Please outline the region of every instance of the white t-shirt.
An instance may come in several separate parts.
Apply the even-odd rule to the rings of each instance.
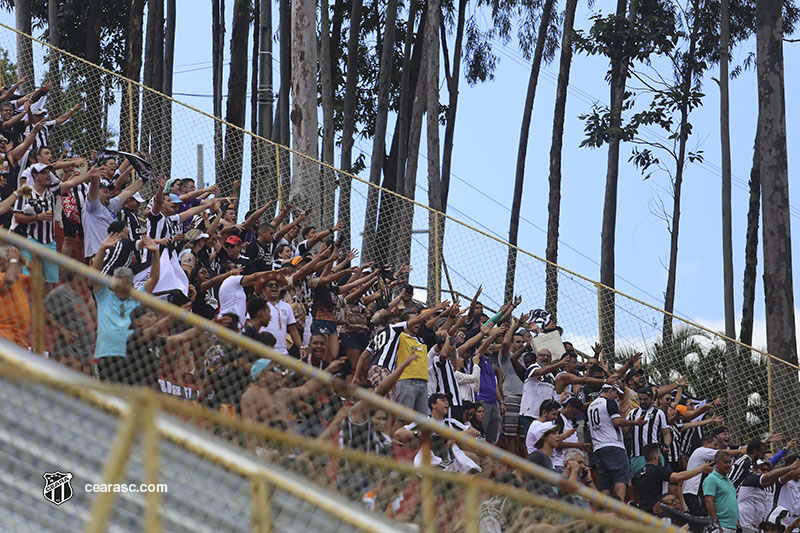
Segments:
[[[781,488],[778,496],[777,505],[786,508],[792,515],[800,515],[800,480],[790,480],[784,484]]]
[[[270,314],[270,321],[267,327],[260,330],[270,332],[275,338],[276,342],[274,349],[278,352],[284,354],[288,354],[286,338],[287,338],[287,327],[296,323],[293,310],[289,304],[282,300],[280,300],[275,304],[268,302]]]
[[[765,487],[761,485],[762,474],[751,473],[746,476],[739,488],[737,499],[739,507],[739,523],[742,528],[747,528],[755,530],[759,530],[759,525],[767,516],[771,510],[776,486],[779,480]]]
[[[613,425],[612,420],[621,416],[617,402],[612,399],[600,396],[590,404],[587,410],[587,414],[594,451],[598,450],[605,447],[617,447],[625,450],[621,429]]]
[[[542,422],[535,418],[531,424],[526,435],[526,446],[528,455],[537,449],[535,445],[546,431],[554,427],[554,422]]]
[[[701,446],[692,453],[688,460],[686,470],[691,470],[700,466],[709,461],[713,461],[718,450]],[[683,482],[683,494],[692,494],[697,495],[702,474],[699,474]]]
[[[557,448],[553,450],[551,458],[552,463],[554,467],[564,467],[564,457],[567,449],[559,449]],[[563,422],[563,433],[575,428],[574,423],[562,414],[558,413]],[[569,437],[563,439],[563,442],[577,443],[579,441],[577,432],[573,432]]]
[[[99,200],[99,191],[97,196],[93,202],[86,200],[83,206],[81,214],[82,225],[84,233],[84,257],[93,257],[99,248],[101,243],[108,235],[108,227],[115,219],[122,208],[122,203],[118,197],[112,198],[107,207]]]
[[[533,372],[541,367],[537,362],[528,367],[526,379],[523,384],[522,396],[520,408],[520,415],[535,418],[539,416],[539,410],[542,403],[546,400],[554,399],[555,395],[555,381],[553,375],[550,373],[537,377],[533,377]]]
[[[236,313],[239,317],[239,321],[238,328],[241,329],[245,324],[247,311],[246,304],[246,293],[241,285],[242,275],[235,276],[230,276],[221,283],[218,293],[219,299],[219,315],[221,316],[227,313]]]

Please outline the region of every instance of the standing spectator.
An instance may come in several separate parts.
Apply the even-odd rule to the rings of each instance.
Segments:
[[[737,500],[739,511],[739,524],[744,533],[755,533],[758,529],[759,525],[767,516],[775,499],[776,486],[780,487],[795,475],[800,467],[800,458],[786,467],[774,469],[769,461],[759,460],[754,467],[752,472],[745,477],[739,488]]]
[[[655,515],[654,506],[664,496],[663,483],[678,483],[696,475],[709,474],[714,466],[709,462],[691,470],[670,473],[661,463],[661,447],[656,443],[650,443],[643,448],[642,453],[646,461],[644,466],[632,476],[632,484],[639,494],[639,509]]]
[[[46,120],[47,110],[43,107],[28,106],[28,123],[23,135],[28,135],[39,125],[33,145],[34,148],[48,145],[48,139],[50,134],[55,127],[64,123],[72,116],[74,112],[83,108],[83,103],[79,102],[70,109],[55,119],[50,120]]]
[[[23,265],[26,260],[17,248],[9,246],[0,246],[0,336],[24,348],[28,348],[28,334],[31,324],[31,314],[27,295],[31,289],[31,278],[23,273]]]
[[[489,443],[496,444],[499,437],[500,425],[505,412],[502,388],[503,387],[501,371],[491,358],[485,353],[494,342],[497,337],[504,332],[503,327],[494,327],[489,334],[488,326],[481,327],[481,332],[488,335],[478,350],[481,355],[480,365],[481,371],[479,389],[476,398],[485,409],[485,419],[484,426],[486,430],[486,438]]]
[[[720,533],[736,533],[738,525],[739,509],[737,502],[735,486],[727,476],[731,468],[731,455],[724,451],[717,451],[714,457],[714,470],[703,482],[704,502],[708,516],[719,520],[720,528]]]
[[[79,276],[69,270],[64,270],[62,274],[63,284],[57,287],[44,298],[45,315],[48,322],[55,332],[55,337],[51,351],[51,355],[58,361],[73,369],[88,375],[90,371],[90,359],[94,349],[96,328],[94,314],[85,300],[83,295],[88,289],[87,279]]]
[[[556,420],[561,432],[566,435],[559,443],[552,455],[553,467],[555,471],[560,473],[564,471],[565,465],[565,453],[571,449],[577,449],[581,451],[588,451],[589,447],[588,443],[579,442],[577,431],[577,421],[579,414],[583,414],[583,403],[575,397],[568,399],[561,409]]]
[[[755,465],[758,460],[763,460],[766,449],[766,445],[756,438],[748,443],[746,452],[734,462],[731,470],[728,476],[730,478],[738,492],[739,487],[744,479],[751,473]]]
[[[522,394],[520,412],[520,434],[527,434],[529,426],[535,417],[539,416],[539,408],[545,400],[552,400],[555,396],[555,379],[553,372],[561,368],[567,361],[561,360],[555,363],[551,363],[552,356],[549,350],[543,349],[536,354],[535,362],[525,360],[527,371]]]
[[[221,275],[227,275],[221,283],[219,287],[219,315],[224,315],[230,313],[235,313],[239,318],[239,322],[235,329],[239,330],[244,326],[247,315],[247,299],[245,291],[245,287],[252,287],[265,282],[273,278],[268,278],[265,272],[246,275],[246,276],[241,275],[241,268],[231,263],[224,263],[221,269]]]
[[[505,415],[502,422],[502,434],[500,438],[499,445],[514,454],[520,454],[524,440],[520,433],[520,410],[523,388],[523,383],[516,371],[511,359],[513,356],[518,358],[525,346],[524,336],[516,330],[521,322],[512,316],[509,328],[504,335],[498,358],[498,362],[503,376],[503,384],[502,391],[505,404]],[[523,315],[520,321],[527,321],[527,317]]]
[[[287,334],[292,338],[295,355],[299,358],[299,350],[302,345],[302,339],[298,330],[292,307],[281,298],[281,290],[286,287],[287,281],[284,275],[278,271],[268,271],[263,274],[259,281],[260,285],[256,287],[256,293],[260,292],[260,287],[264,289],[264,293],[270,307],[271,320],[266,330],[276,338],[276,344],[274,348],[278,353],[288,354],[287,343]]]
[[[656,407],[653,401],[654,391],[651,387],[647,386],[638,390],[638,399],[639,407],[632,409],[628,414],[627,419],[631,421],[643,418],[648,422],[642,426],[633,426],[632,444],[630,464],[631,475],[635,476],[644,466],[646,459],[643,452],[645,447],[650,444],[655,444],[668,447],[671,443],[671,435],[665,413]]]
[[[776,488],[776,496],[775,500],[776,504],[785,508],[794,516],[800,516],[800,470],[796,470],[787,476],[784,484]],[[786,464],[792,464],[797,458],[796,456],[791,456],[786,458]]]
[[[0,135],[0,191],[2,191],[2,199],[4,200],[14,193],[20,168],[20,161],[31,145],[36,134],[40,131],[42,126],[37,126],[31,133],[27,135],[21,143],[15,146],[13,142],[4,136]],[[12,228],[12,217],[9,213],[0,217],[0,223],[7,229]]]
[[[604,385],[600,397],[590,404],[587,413],[593,444],[593,450],[597,467],[597,478],[596,482],[598,489],[607,494],[613,493],[618,500],[624,501],[626,487],[630,480],[630,470],[621,431],[622,427],[641,426],[648,422],[643,418],[632,420],[622,419],[617,400],[623,393],[622,389],[618,386],[615,380]]]
[[[98,167],[93,167],[89,172],[91,182],[81,212],[81,218],[84,234],[84,256],[89,263],[95,255],[100,245],[107,235],[107,228],[115,219],[125,203],[143,186],[142,180],[136,180],[122,191],[119,195],[112,197],[112,190],[100,186],[100,171]]]
[[[27,237],[47,247],[53,251],[57,251],[54,215],[56,203],[55,193],[63,194],[76,185],[89,178],[91,174],[75,177],[68,181],[51,183],[51,173],[52,167],[38,162],[32,168],[33,183],[30,197],[19,198],[14,208],[15,220],[20,224],[27,225]],[[46,291],[52,289],[59,280],[59,269],[57,264],[42,260],[42,268],[44,276]],[[27,251],[22,254],[30,260],[30,255]]]
[[[722,451],[726,452],[728,456],[744,453],[745,448],[738,450],[719,450],[719,442],[716,434],[712,433],[704,436],[702,446],[697,448],[691,455],[688,460],[686,468],[690,470],[695,468],[703,463],[714,460],[718,451]],[[685,481],[683,487],[683,494],[684,500],[690,513],[697,516],[706,516],[706,511],[707,507],[698,494],[700,489],[701,477],[697,475]],[[730,456],[729,458],[729,466],[725,473],[727,475],[730,469]]]
[[[450,340],[445,331],[437,331],[437,344],[428,351],[428,390],[430,394],[437,393],[444,394],[450,400],[450,411],[448,416],[464,422],[463,413],[463,400],[458,385],[452,360],[456,350],[450,345]]]
[[[98,285],[94,285],[94,293],[97,306],[97,341],[95,347],[94,356],[97,360],[97,370],[100,380],[127,383],[131,376],[126,361],[126,343],[131,323],[130,314],[139,303],[131,297],[133,272],[127,268],[117,268],[113,273],[113,288]],[[94,269],[101,270],[106,250],[111,249],[122,236],[118,233],[109,235],[99,244],[93,263]],[[151,294],[159,278],[160,266],[153,266],[150,278],[143,289]],[[152,252],[157,251],[157,245],[145,236],[144,241],[145,248]]]

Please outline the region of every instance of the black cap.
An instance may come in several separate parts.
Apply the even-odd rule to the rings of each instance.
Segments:
[[[572,397],[567,400],[563,405],[565,407],[572,407],[580,411],[583,411],[584,406],[582,401],[575,397]]]
[[[644,371],[641,368],[637,369],[630,369],[626,375],[625,380],[626,382],[636,375],[644,375]]]
[[[438,393],[434,393],[430,395],[428,402],[428,406],[429,408],[438,400],[443,398],[448,400],[449,402],[450,398],[449,394]]]
[[[151,309],[143,304],[136,307],[131,311],[130,316],[130,321],[129,329],[135,329],[135,321],[146,313],[151,311]]]

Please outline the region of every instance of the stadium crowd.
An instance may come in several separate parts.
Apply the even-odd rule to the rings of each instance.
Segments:
[[[17,96],[18,84],[0,94],[0,195],[0,216],[3,226],[44,246],[79,259],[114,278],[113,288],[96,286],[53,263],[43,262],[48,357],[104,381],[151,387],[195,401],[221,412],[373,454],[422,462],[421,441],[427,437],[415,423],[397,420],[361,401],[354,404],[313,380],[304,380],[273,361],[236,348],[196,328],[190,328],[137,303],[130,292],[144,290],[356,385],[368,388],[449,427],[506,449],[570,480],[559,488],[544,485],[440,436],[430,435],[432,464],[443,469],[488,478],[588,508],[590,504],[563,487],[589,486],[697,532],[711,523],[722,532],[796,530],[800,513],[800,459],[790,453],[795,441],[776,435],[735,445],[717,410],[725,400],[693,398],[685,380],[651,384],[636,353],[617,369],[598,343],[587,358],[561,337],[566,333],[545,309],[519,313],[520,296],[489,313],[480,302],[481,289],[466,303],[443,301],[427,309],[415,300],[407,266],[357,262],[359,251],[343,249],[338,227],[316,228],[287,204],[277,210],[269,203],[237,219],[238,186],[231,197],[221,197],[217,186],[197,189],[194,179],[158,177],[153,198],[143,197],[131,158],[94,154],[86,158],[55,157],[47,137],[80,106],[49,121],[44,106],[50,86],[46,84],[32,93]],[[26,348],[31,343],[31,255],[4,245],[0,251],[0,336]],[[419,517],[419,496],[397,485],[396,476],[380,477],[346,461],[333,472],[330,485],[401,522]],[[532,511],[495,498],[481,503],[480,515],[504,531],[524,531],[534,518]],[[240,444],[269,460],[283,459],[267,443],[252,436]],[[778,453],[769,453],[772,445],[788,440]]]

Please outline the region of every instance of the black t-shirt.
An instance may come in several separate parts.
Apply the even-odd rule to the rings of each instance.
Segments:
[[[155,337],[148,341],[144,341],[141,330],[137,329],[129,335],[126,345],[126,364],[128,368],[128,375],[124,381],[129,384],[155,388],[158,383],[158,376],[160,365],[160,357],[166,347],[166,337]]]
[[[192,312],[198,315],[210,320],[215,317],[219,308],[219,303],[212,290],[200,291],[200,283],[196,283],[195,286],[197,293],[192,308]]]
[[[668,482],[670,477],[669,473],[663,466],[659,465],[646,464],[632,479],[632,483],[639,493],[639,508],[647,512],[653,513],[653,506],[660,500],[663,495],[663,482]]]
[[[11,126],[3,128],[0,132],[1,135],[14,142],[15,147],[19,145],[24,139],[24,131],[26,127],[25,120],[22,120]]]
[[[267,246],[262,246],[258,240],[254,239],[248,246],[245,251],[245,255],[251,260],[251,264],[249,268],[252,272],[267,271],[272,269],[274,243],[268,243]]]
[[[245,267],[250,261],[249,257],[244,254],[240,252],[239,256],[237,258],[233,259],[229,257],[227,251],[223,248],[217,255],[217,259],[220,266],[230,262],[237,267]]]

